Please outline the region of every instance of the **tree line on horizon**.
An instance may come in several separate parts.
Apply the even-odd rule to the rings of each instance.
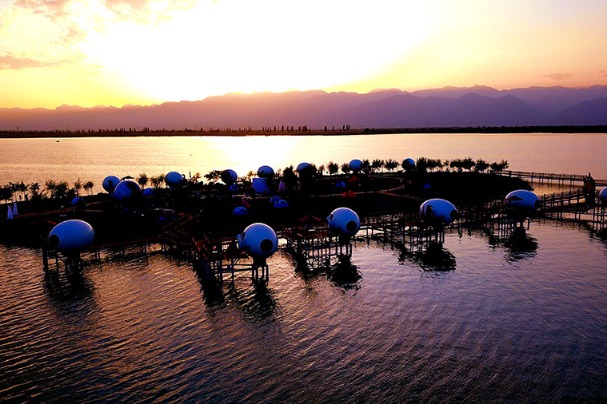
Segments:
[[[583,133],[607,133],[607,125],[564,125],[552,126],[548,125],[538,126],[475,126],[453,127],[397,128],[354,128],[349,125],[313,128],[306,125],[297,126],[287,125],[279,126],[263,126],[259,128],[247,127],[237,128],[221,127],[170,129],[152,129],[148,127],[138,128],[92,129],[69,129],[69,128],[50,130],[0,130],[0,138],[39,138],[62,137],[100,137],[123,136],[190,136],[224,134],[241,136],[245,135],[288,134],[306,134],[310,135],[319,134],[396,134],[419,133],[451,133],[455,134],[478,133]]]

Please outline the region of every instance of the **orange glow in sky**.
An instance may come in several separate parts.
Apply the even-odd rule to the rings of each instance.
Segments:
[[[497,2],[490,0],[433,0],[417,1],[395,0],[84,0],[0,0],[0,107],[54,108],[64,104],[86,106],[160,103],[166,101],[197,100],[230,92],[309,90],[368,92],[378,88],[396,88],[407,90],[447,86],[487,85],[500,89],[535,86],[555,86],[583,87],[607,83],[607,2],[599,0],[550,0]]]

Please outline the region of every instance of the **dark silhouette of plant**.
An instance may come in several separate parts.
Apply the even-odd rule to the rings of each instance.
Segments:
[[[372,172],[377,172],[381,170],[381,168],[385,166],[385,161],[380,159],[375,159],[371,162],[371,166]]]
[[[471,171],[472,169],[476,164],[476,162],[470,157],[466,157],[468,158],[464,158],[461,162],[462,166],[462,168],[466,170]]]
[[[213,170],[208,173],[204,175],[204,178],[211,182],[218,182],[221,177],[222,171],[220,170]]]
[[[494,171],[502,171],[508,168],[509,167],[509,163],[505,160],[503,160],[499,163],[495,162],[491,164],[490,168]]]
[[[490,166],[490,164],[486,162],[486,161],[482,159],[478,159],[476,162],[475,169],[475,171],[480,172],[485,172]]]
[[[399,163],[395,160],[393,159],[389,159],[385,161],[384,167],[390,172],[391,172],[398,167]]]
[[[147,175],[148,174],[142,173],[138,175],[137,181],[138,183],[143,190],[148,183],[149,181],[149,179]]]
[[[73,183],[74,188],[73,188],[77,196],[78,196],[80,191],[82,188],[83,187],[81,182],[80,179],[76,179],[78,180]]]
[[[421,172],[426,172],[428,168],[428,159],[425,157],[419,157],[416,162],[416,166],[418,171]]]
[[[335,175],[337,174],[339,170],[339,166],[338,164],[331,161],[331,162],[328,163],[327,168],[330,175]]]
[[[13,191],[9,184],[4,186],[0,187],[0,200],[7,202],[8,202],[12,199],[13,195]]]
[[[92,194],[92,190],[94,186],[94,184],[93,182],[89,180],[90,181],[86,181],[83,186],[84,190],[86,191],[88,195],[90,195]]]
[[[34,182],[30,184],[29,185],[29,189],[32,201],[33,200],[37,200],[42,199],[42,195],[43,196],[40,192],[40,187],[39,183],[35,182]]]
[[[45,181],[45,191],[47,195],[47,197],[52,198],[54,198],[55,194],[55,190],[57,185],[55,181],[51,179]]]

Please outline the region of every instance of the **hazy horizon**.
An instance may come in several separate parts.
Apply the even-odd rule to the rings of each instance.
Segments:
[[[27,130],[128,130],[179,130],[242,129],[269,130],[276,132],[307,131],[301,128],[332,130],[336,128],[426,128],[451,127],[586,126],[607,125],[607,85],[580,89],[561,87],[538,87],[500,91],[486,86],[471,87],[450,87],[422,90],[410,93],[399,90],[374,91],[369,93],[309,91],[298,92],[235,94],[209,97],[199,101],[171,102],[147,106],[85,108],[77,106],[62,106],[55,109],[0,109],[0,130],[18,131]]]
[[[534,89],[554,89],[581,90],[607,86],[607,84],[597,84],[599,83],[586,86],[573,87],[556,85],[552,86],[536,86],[505,88],[497,88],[481,84],[477,84],[469,86],[457,86],[447,85],[439,87],[411,89],[389,88],[377,88],[362,92],[357,91],[337,90],[333,91],[321,89],[295,90],[275,91],[229,92],[224,94],[210,95],[200,99],[184,100],[169,100],[146,104],[134,104],[130,103],[119,105],[101,104],[90,106],[84,106],[76,104],[62,104],[55,107],[33,107],[29,108],[17,107],[0,107],[5,110],[10,109],[33,110],[41,109],[52,110],[59,110],[65,108],[90,109],[101,108],[116,108],[118,109],[132,107],[150,107],[173,103],[192,102],[198,102],[218,97],[241,96],[252,96],[268,94],[273,95],[278,94],[311,93],[315,92],[329,94],[347,93],[351,94],[364,95],[386,92],[396,92],[412,94],[428,92],[434,92],[454,90],[494,90],[500,93],[507,93],[511,91]]]

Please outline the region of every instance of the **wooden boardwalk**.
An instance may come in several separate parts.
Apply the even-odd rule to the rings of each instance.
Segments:
[[[493,174],[524,179],[532,183],[545,184],[550,184],[573,187],[577,185],[582,185],[587,178],[587,175],[573,174],[561,174],[538,172],[512,171],[513,170],[503,170],[501,171],[491,171]],[[607,186],[607,180],[601,179],[594,179],[597,186]]]

